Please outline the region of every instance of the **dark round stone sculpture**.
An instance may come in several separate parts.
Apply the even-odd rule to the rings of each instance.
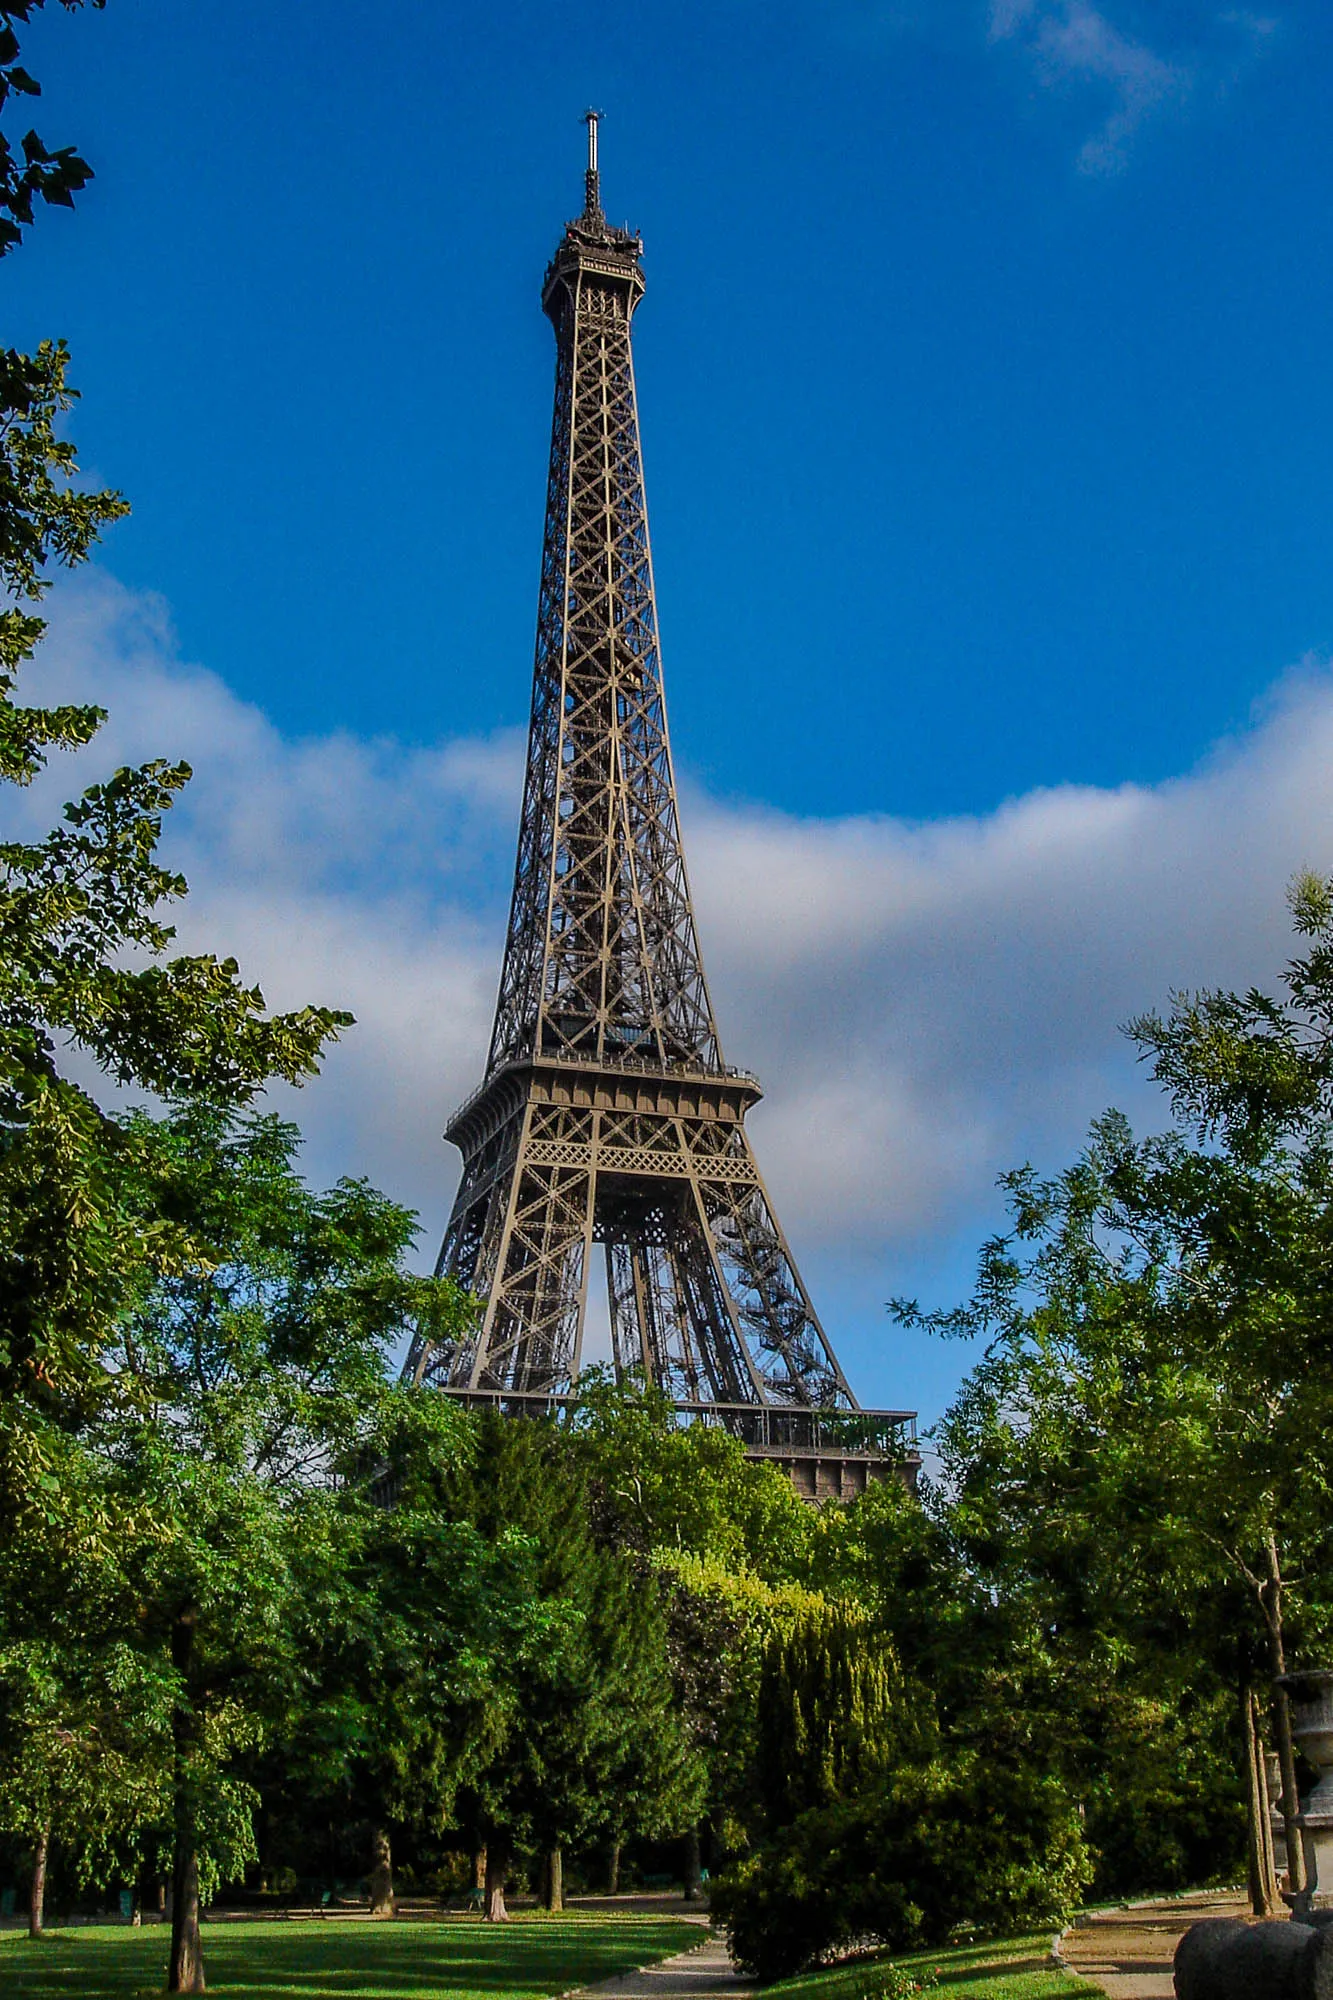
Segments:
[[[1333,1930],[1292,1920],[1278,1920],[1251,1925],[1237,1919],[1207,1919],[1193,1925],[1179,1942],[1174,1959],[1174,1983],[1177,2000],[1333,2000]]]

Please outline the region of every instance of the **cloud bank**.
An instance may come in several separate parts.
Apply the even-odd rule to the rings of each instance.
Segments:
[[[751,1119],[757,1152],[811,1281],[883,1324],[878,1304],[996,1224],[995,1174],[1029,1156],[1053,1166],[1070,1156],[1092,1116],[1114,1100],[1146,1120],[1161,1115],[1119,1031],[1122,1021],[1184,986],[1272,983],[1288,951],[1283,886],[1302,864],[1333,871],[1333,672],[1313,661],[1287,676],[1245,734],[1219,746],[1196,770],[1155,787],[1056,787],[1027,794],[981,816],[913,825],[890,816],[807,820],[686,790],[683,815],[704,947],[728,1058],[759,1069],[769,1093]],[[184,945],[233,952],[277,1007],[313,1000],[349,1006],[359,1019],[316,1085],[281,1100],[306,1130],[312,1176],[364,1173],[423,1213],[425,1256],[443,1229],[457,1164],[438,1139],[446,1114],[480,1079],[499,968],[523,750],[513,735],[416,749],[343,735],[291,741],[212,673],[179,659],[164,607],[99,575],[80,580],[57,598],[32,698],[101,700],[112,717],[94,746],[2,806],[12,832],[49,825],[63,796],[117,764],[163,754],[190,759],[197,776],[168,824],[164,850],[192,881],[179,923]]]
[[[1251,729],[1187,776],[1154,787],[1058,787],[1027,794],[984,816],[914,826],[888,817],[821,822],[707,808],[694,838],[703,931],[711,949],[723,1020],[744,1023],[746,1046],[774,1087],[765,1130],[775,1178],[819,1242],[916,1254],[983,1203],[997,1171],[1030,1156],[1064,1159],[1096,1112],[1113,1100],[1156,1120],[1162,1111],[1120,1030],[1123,1021],[1186,987],[1272,982],[1287,955],[1284,885],[1301,865],[1333,869],[1333,676],[1312,663],[1283,682]]]

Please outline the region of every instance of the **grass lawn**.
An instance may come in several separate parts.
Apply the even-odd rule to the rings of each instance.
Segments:
[[[517,1917],[505,1926],[488,1926],[478,1919],[371,1921],[231,1921],[203,1925],[205,1970],[209,1993],[265,2000],[441,2000],[441,1996],[505,1995],[507,2000],[539,2000],[698,1945],[704,1936],[698,1926],[665,1919],[574,1915],[563,1919]],[[164,1989],[170,1930],[158,1927],[92,1926],[53,1931],[38,1944],[17,1933],[0,1937],[0,1992],[6,2000],[141,2000]]]
[[[893,1991],[889,1970],[895,1967],[911,1975],[934,1971],[939,1982],[928,1990],[930,1994],[966,1996],[966,2000],[1062,2000],[1062,1996],[1089,1995],[1088,1985],[1048,1963],[1050,1936],[1046,1935],[985,1945],[970,1945],[896,1958],[878,1957],[833,1970],[802,1975],[763,1989],[763,2000],[862,2000],[864,1996]]]

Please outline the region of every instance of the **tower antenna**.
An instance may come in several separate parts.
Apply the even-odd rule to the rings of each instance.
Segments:
[[[583,119],[587,126],[588,144],[587,167],[585,177],[585,214],[590,217],[601,217],[598,153],[598,129],[603,113],[590,107],[583,113]]]

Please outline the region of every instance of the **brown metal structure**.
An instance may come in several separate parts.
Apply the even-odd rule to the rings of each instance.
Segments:
[[[753,1158],[743,1118],[762,1093],[754,1075],[725,1065],[703,969],[686,871],[664,704],[631,346],[631,320],[644,290],[639,237],[608,225],[599,200],[596,114],[590,114],[585,211],[567,226],[545,278],[542,304],[556,331],[557,365],[529,741],[515,880],[486,1079],[446,1129],[465,1166],[438,1265],[486,1301],[474,1338],[455,1352],[420,1341],[407,1362],[412,1379],[514,1410],[560,1406],[579,1377],[593,1245],[605,1246],[615,1370],[641,1372],[689,1418],[722,1423],[766,1456],[845,1459],[851,1439],[820,1438],[859,1407],[816,1314]],[[899,1451],[911,1447],[909,1413],[876,1413]]]

